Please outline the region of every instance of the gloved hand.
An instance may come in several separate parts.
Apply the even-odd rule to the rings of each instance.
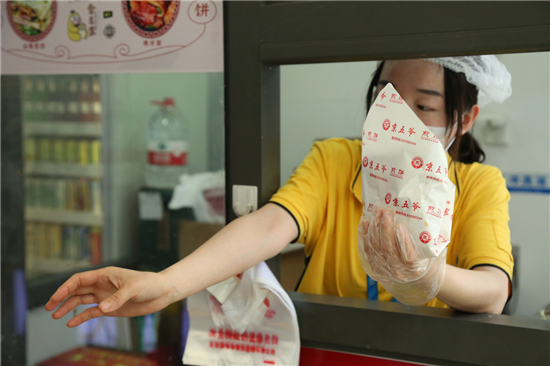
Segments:
[[[443,283],[446,263],[446,247],[436,258],[421,258],[417,249],[419,245],[426,245],[414,240],[404,225],[397,222],[391,210],[375,207],[373,215],[369,218],[362,216],[358,228],[358,244],[361,261],[364,269],[371,278],[381,283],[383,287],[391,293],[399,302],[409,305],[418,305],[427,303],[437,295]]]

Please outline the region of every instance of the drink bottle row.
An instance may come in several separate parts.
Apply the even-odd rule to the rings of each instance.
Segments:
[[[24,156],[25,162],[51,162],[86,165],[91,164],[101,164],[101,140],[97,139],[52,138],[48,137],[30,137],[24,139]]]
[[[100,102],[76,101],[64,102],[66,101],[39,101],[27,100],[22,103],[23,116],[25,120],[34,122],[49,121],[80,122],[97,122],[101,121],[102,106]]]
[[[31,222],[27,222],[25,225],[26,256],[31,260],[42,259],[61,259],[75,261],[88,261],[92,264],[101,264],[101,259],[102,231],[100,227],[95,227],[51,224]]]
[[[44,208],[74,211],[92,212],[96,214],[101,214],[102,210],[101,205],[101,181],[96,179],[78,178],[72,179],[25,177],[25,206],[28,208]]]
[[[98,75],[50,75],[44,76],[22,76],[21,81],[22,110],[26,121],[54,121],[92,122],[101,120],[102,105],[100,99],[100,84]]]

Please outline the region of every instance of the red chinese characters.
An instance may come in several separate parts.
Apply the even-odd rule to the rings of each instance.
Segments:
[[[441,215],[441,210],[436,208],[433,206],[428,206],[427,214],[431,215],[435,217],[439,218],[443,217]]]
[[[198,3],[195,8],[197,18],[198,17],[207,17],[210,10],[208,3],[204,2],[205,3]]]
[[[432,142],[436,142],[438,143],[439,141],[436,136],[429,131],[423,131],[423,133],[421,137],[422,140],[424,140]]]
[[[144,40],[143,43],[144,46],[160,46],[162,45],[162,41],[159,39],[155,40]]]
[[[400,95],[396,94],[392,94],[390,98],[390,102],[391,102],[399,104],[403,104],[403,99]]]
[[[31,43],[27,43],[23,44],[23,49],[32,49],[36,50],[39,49],[43,49],[45,48],[45,44],[43,43],[38,43],[35,42]]]
[[[367,136],[367,140],[374,141],[372,142],[377,142],[378,134],[378,133],[370,131],[368,131]]]
[[[211,328],[209,331],[208,337],[212,339],[210,342],[210,347],[217,349],[229,349],[249,353],[258,353],[270,355],[275,355],[279,340],[277,335],[273,334],[258,332],[245,332],[241,334],[230,329],[215,329]]]

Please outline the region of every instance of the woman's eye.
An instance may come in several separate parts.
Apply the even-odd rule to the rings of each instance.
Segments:
[[[426,106],[421,105],[417,105],[417,108],[422,111],[428,111],[432,110],[432,109]]]

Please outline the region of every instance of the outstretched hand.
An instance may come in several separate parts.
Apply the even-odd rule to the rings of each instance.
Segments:
[[[149,314],[160,310],[174,301],[169,300],[170,287],[166,280],[158,273],[136,271],[115,267],[108,267],[100,269],[76,274],[59,287],[45,306],[46,311],[51,311],[60,306],[51,316],[55,319],[59,319],[80,305],[98,304],[98,306],[88,308],[73,318],[67,323],[67,327],[75,327],[91,319],[103,316],[130,317]]]

